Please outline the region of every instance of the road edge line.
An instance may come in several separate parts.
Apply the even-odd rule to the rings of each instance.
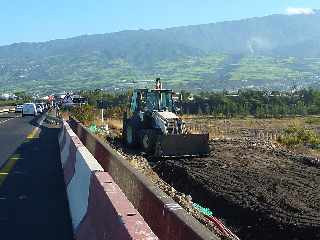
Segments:
[[[5,181],[5,180],[15,166],[18,160],[19,160],[23,159],[19,157],[18,154],[13,153],[3,165],[3,166],[0,167],[0,187],[2,186]],[[42,125],[46,115],[45,115],[40,118],[41,119],[39,122],[37,121],[38,126],[37,126],[29,133],[24,141],[20,146],[25,143],[27,139],[31,139],[34,138],[35,134],[40,130],[40,126]]]

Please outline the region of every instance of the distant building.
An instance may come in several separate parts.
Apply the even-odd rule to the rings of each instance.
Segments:
[[[6,93],[2,94],[0,96],[1,101],[2,100],[9,100],[9,97],[10,95]]]
[[[0,99],[3,100],[13,100],[17,99],[17,96],[13,94],[5,93],[4,93],[0,95]]]

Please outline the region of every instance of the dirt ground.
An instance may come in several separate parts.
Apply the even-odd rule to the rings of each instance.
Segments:
[[[273,118],[267,119],[259,119],[250,117],[235,119],[217,119],[211,116],[183,116],[184,119],[188,126],[195,127],[195,130],[200,129],[204,130],[209,132],[211,138],[224,138],[247,137],[257,137],[254,133],[255,131],[273,133],[278,133],[289,126],[293,126],[304,127],[313,129],[317,126],[308,122],[309,118],[320,121],[320,117],[312,117],[308,118],[304,117],[284,118],[278,119]],[[258,136],[262,137],[266,138],[266,136]]]
[[[138,168],[150,175],[154,183],[170,193],[170,186],[177,192],[173,195],[176,201],[182,196],[191,196],[193,201],[211,209],[217,217],[223,220],[228,227],[242,239],[254,240],[259,239],[263,240],[280,239],[287,240],[320,239],[320,169],[319,152],[312,154],[303,148],[287,149],[277,144],[269,135],[251,134],[257,130],[268,133],[279,132],[290,125],[304,126],[313,128],[318,126],[307,125],[304,118],[284,119],[251,119],[219,120],[207,118],[194,118],[190,117],[186,121],[209,130],[211,136],[210,145],[210,153],[208,157],[200,158],[167,159],[155,162],[138,151],[131,151],[123,148],[119,139],[112,142],[115,148],[128,158]],[[121,125],[116,122],[109,125],[118,138],[121,131],[116,125]],[[168,185],[159,182],[164,180]],[[161,180],[154,176],[159,176]]]
[[[155,161],[151,157],[146,155],[142,153],[137,149],[129,149],[123,146],[121,138],[114,136],[108,136],[107,139],[108,143],[115,149],[134,167],[148,178],[153,184],[159,188],[169,196],[188,212],[188,213],[194,217],[211,231],[223,239],[228,240],[239,240],[231,235],[227,237],[211,222],[206,218],[197,210],[192,206],[192,200],[190,195],[187,195],[182,192],[178,191],[173,187],[162,179],[154,170],[159,164],[162,165],[162,161]]]
[[[223,218],[229,226],[232,226],[234,230],[241,239],[320,239],[320,169],[315,166],[311,159],[296,155],[284,149],[276,147],[269,143],[246,139],[233,140],[218,140],[210,142],[211,152],[207,158],[173,159],[164,161],[154,169],[164,180],[180,191],[191,195],[194,200],[211,208],[217,216]]]

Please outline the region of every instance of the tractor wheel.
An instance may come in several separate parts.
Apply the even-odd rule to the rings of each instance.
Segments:
[[[141,144],[143,148],[144,151],[149,154],[153,154],[155,150],[155,134],[151,131],[146,131],[143,135],[141,140]]]
[[[127,146],[130,147],[136,147],[137,145],[137,140],[136,131],[132,123],[129,120],[125,126],[125,133],[124,135],[125,139],[124,139]]]

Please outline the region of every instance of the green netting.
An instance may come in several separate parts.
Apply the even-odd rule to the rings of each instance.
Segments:
[[[106,127],[99,127],[94,124],[91,124],[88,128],[89,131],[94,134],[103,133],[108,133],[108,128]]]
[[[213,212],[208,208],[205,208],[200,205],[196,203],[193,203],[193,207],[198,210],[205,215],[208,216],[212,217],[213,216]]]
[[[88,128],[90,132],[95,134],[95,132],[96,134],[99,130],[95,124],[93,124],[88,127]]]

